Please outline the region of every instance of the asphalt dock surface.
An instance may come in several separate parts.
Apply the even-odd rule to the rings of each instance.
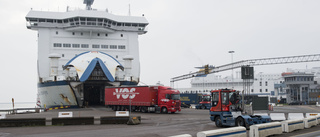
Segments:
[[[141,124],[137,125],[115,124],[100,125],[99,117],[104,116],[115,116],[115,112],[108,108],[102,107],[93,107],[89,108],[69,109],[61,109],[38,113],[37,113],[7,115],[6,118],[44,118],[49,119],[58,117],[58,112],[73,112],[73,117],[85,117],[92,116],[96,119],[94,125],[56,126],[23,127],[5,127],[0,128],[0,137],[11,137],[15,136],[38,137],[54,137],[58,136],[63,137],[75,136],[80,137],[94,136],[115,137],[147,137],[151,136],[156,137],[161,137],[185,134],[190,134],[195,137],[198,132],[202,131],[218,129],[210,119],[209,110],[184,109],[180,112],[172,114],[143,113],[139,112],[132,112],[131,116],[141,116]],[[286,112],[299,112],[303,111],[306,113],[320,113],[320,108],[309,106],[287,106],[285,107],[275,107],[272,113],[285,111]],[[320,124],[318,126],[308,129],[298,131],[288,134],[283,134],[280,136],[297,136],[309,133],[309,134],[315,136],[310,133],[319,134],[319,133],[315,132],[320,130]],[[49,122],[47,125],[51,125]]]

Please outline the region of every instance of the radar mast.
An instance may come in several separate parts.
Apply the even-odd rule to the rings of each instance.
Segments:
[[[83,4],[86,4],[86,9],[88,10],[92,10],[91,5],[93,4],[94,0],[84,0]]]

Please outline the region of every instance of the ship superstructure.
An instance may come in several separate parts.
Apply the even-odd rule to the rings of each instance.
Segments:
[[[39,101],[41,102],[41,107],[46,107],[66,105],[71,106],[80,106],[94,104],[101,104],[104,96],[102,92],[106,86],[133,85],[138,84],[140,75],[139,49],[138,36],[146,33],[146,26],[149,24],[145,17],[129,16],[121,16],[112,14],[105,11],[92,10],[91,6],[94,0],[83,0],[86,5],[86,10],[78,10],[61,12],[36,11],[32,10],[26,15],[27,28],[38,32],[38,75],[39,79],[38,90]]]

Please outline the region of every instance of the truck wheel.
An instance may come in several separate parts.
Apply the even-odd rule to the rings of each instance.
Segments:
[[[222,122],[220,116],[216,116],[215,119],[215,125],[218,127],[222,127]]]
[[[246,124],[244,119],[240,117],[236,119],[236,124],[235,122],[236,126],[242,126],[246,128],[248,131],[250,128],[249,124]]]
[[[117,106],[116,111],[120,111],[121,107],[119,106]]]
[[[235,125],[237,126],[241,126],[245,127],[245,122],[243,118],[240,117],[236,119],[236,121]]]
[[[116,106],[112,106],[112,110],[115,111],[116,111]]]
[[[142,113],[146,113],[147,112],[147,108],[146,107],[142,107],[141,110]]]
[[[161,112],[164,113],[168,113],[167,108],[166,107],[162,107]]]

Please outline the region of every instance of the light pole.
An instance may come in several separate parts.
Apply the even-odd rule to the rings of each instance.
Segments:
[[[234,89],[233,84],[234,81],[233,76],[233,53],[235,53],[235,51],[229,51],[227,52],[231,54],[231,58],[232,68],[232,76],[231,74],[232,78],[232,84],[231,82],[232,86],[232,89]]]

